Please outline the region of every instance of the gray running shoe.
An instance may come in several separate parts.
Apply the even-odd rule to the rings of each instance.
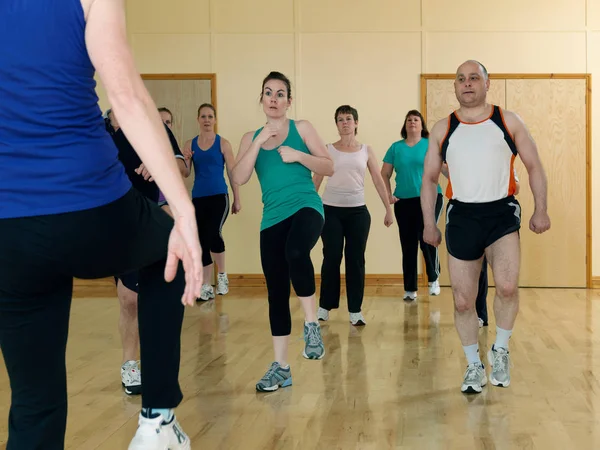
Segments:
[[[509,352],[503,348],[497,348],[492,347],[488,353],[488,360],[491,366],[490,381],[494,386],[507,387],[510,385],[510,359]]]
[[[278,362],[273,362],[270,367],[260,381],[256,385],[256,391],[267,392],[274,391],[281,387],[287,387],[292,385],[291,368],[283,369]]]
[[[467,366],[465,373],[463,383],[461,387],[461,392],[468,394],[481,393],[483,389],[487,382],[487,379],[484,367],[481,363],[472,363]]]
[[[304,357],[308,359],[321,359],[325,356],[325,351],[324,346],[321,335],[320,326],[317,322],[312,322],[310,323],[305,323],[304,328],[304,332],[305,348],[303,354]]]

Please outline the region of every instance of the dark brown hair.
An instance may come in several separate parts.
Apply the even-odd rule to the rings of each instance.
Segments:
[[[358,113],[356,109],[349,105],[342,105],[337,108],[335,112],[334,119],[337,124],[337,122],[338,116],[342,114],[351,114],[353,117],[355,122],[358,122]],[[358,126],[355,130],[355,136],[357,133]]]
[[[277,80],[281,81],[286,85],[287,91],[287,97],[288,101],[291,100],[291,84],[289,79],[285,75],[281,73],[276,71],[272,71],[265,77],[262,83],[262,88],[260,96],[261,103],[263,99],[264,88],[266,83],[271,80]]]
[[[417,110],[410,110],[406,115],[403,126],[401,131],[401,135],[405,140],[407,137],[407,133],[406,124],[408,117],[413,116],[419,117],[421,121],[422,125],[421,137],[424,138],[428,138],[429,136],[429,132],[426,124],[421,113]]]
[[[217,116],[216,111],[213,105],[209,103],[204,103],[198,107],[198,117],[200,117],[200,111],[204,108],[209,108],[213,111],[215,118],[215,120]]]

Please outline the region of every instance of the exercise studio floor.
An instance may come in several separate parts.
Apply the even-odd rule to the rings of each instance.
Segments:
[[[487,385],[481,395],[465,396],[459,390],[466,364],[453,323],[451,292],[444,287],[440,296],[429,298],[423,289],[416,304],[403,303],[400,288],[369,288],[363,309],[368,325],[360,330],[351,326],[345,309],[335,311],[322,327],[327,356],[320,362],[302,358],[302,312],[297,300],[292,301],[294,322],[290,350],[293,386],[270,394],[257,393],[254,386],[273,360],[265,291],[261,288],[232,288],[230,294],[186,311],[180,377],[185,400],[176,412],[185,431],[191,436],[193,450],[230,449],[248,450],[371,449],[591,449],[600,447],[600,341],[600,291],[522,289],[520,316],[511,342],[512,382],[507,390]],[[69,416],[66,449],[125,450],[136,429],[140,398],[124,395],[120,383],[121,350],[118,329],[118,305],[116,297],[92,297],[98,293],[87,292],[73,302],[68,356]],[[0,448],[6,448],[9,388],[4,365],[0,363]],[[486,352],[496,336],[492,318],[489,327],[480,330],[480,348]],[[493,292],[491,288],[489,310],[493,318]],[[31,359],[31,370],[37,370],[35,358]]]

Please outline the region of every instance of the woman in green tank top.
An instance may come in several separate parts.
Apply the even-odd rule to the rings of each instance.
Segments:
[[[304,120],[295,121],[287,118],[287,111],[291,104],[291,89],[289,79],[279,72],[271,72],[263,81],[261,100],[267,119],[266,125],[258,130],[246,133],[241,141],[235,165],[232,171],[233,182],[240,185],[247,183],[255,169],[262,190],[263,214],[260,229],[260,243],[261,261],[268,291],[270,327],[273,340],[275,359],[263,377],[256,385],[257,391],[273,391],[292,384],[291,370],[288,363],[288,348],[291,331],[290,294],[290,280],[302,304],[305,316],[304,327],[305,348],[302,356],[308,359],[321,359],[325,353],[316,311],[314,268],[309,254],[320,236],[324,221],[323,205],[312,181],[312,173],[325,176],[333,175],[333,163],[322,140],[309,122]]]

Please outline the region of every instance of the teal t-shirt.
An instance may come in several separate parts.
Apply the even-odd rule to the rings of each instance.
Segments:
[[[421,138],[421,140],[411,147],[406,144],[405,140],[401,140],[392,144],[384,156],[383,162],[391,164],[396,172],[395,181],[396,186],[393,195],[398,198],[406,199],[420,196],[424,162],[428,147],[428,138]],[[438,193],[442,192],[440,184],[437,187]]]
[[[276,148],[267,151],[261,148],[257,157],[255,168],[262,192],[263,214],[260,229],[261,231],[274,225],[291,216],[304,207],[310,207],[315,209],[324,217],[324,210],[321,198],[316,191],[312,178],[312,174],[310,170],[300,163],[284,163]],[[290,119],[288,135],[282,145],[310,154],[308,149],[298,131],[294,121]],[[262,128],[255,132],[253,139],[261,132]]]

